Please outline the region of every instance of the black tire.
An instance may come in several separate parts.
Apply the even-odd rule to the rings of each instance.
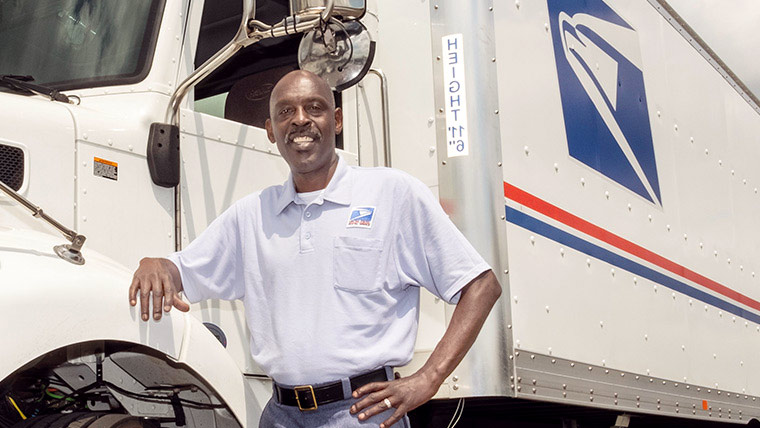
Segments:
[[[96,413],[78,412],[80,413],[60,414],[50,415],[24,420],[12,426],[12,428],[146,428],[154,426],[143,419],[124,414],[114,414]]]

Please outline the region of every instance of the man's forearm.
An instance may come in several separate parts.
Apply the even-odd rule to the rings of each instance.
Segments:
[[[493,306],[501,294],[501,288],[493,272],[489,271],[480,275],[464,288],[449,325],[444,335],[423,367],[417,373],[424,376],[436,385],[440,385],[462,360],[474,342]]]

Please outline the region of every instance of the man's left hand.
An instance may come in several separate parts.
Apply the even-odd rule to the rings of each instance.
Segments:
[[[397,409],[392,416],[380,424],[380,428],[388,428],[397,422],[408,412],[427,402],[435,395],[441,382],[429,378],[420,372],[408,377],[386,382],[376,382],[370,383],[356,389],[353,393],[354,398],[364,397],[352,406],[350,410],[352,414],[358,413],[359,420],[365,420],[388,409],[386,398],[390,403],[390,407]]]

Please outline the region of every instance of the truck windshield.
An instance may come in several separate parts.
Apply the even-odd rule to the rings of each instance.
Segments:
[[[88,87],[135,83],[143,79],[149,71],[164,2],[159,0],[0,0],[0,75],[32,75],[37,83],[55,87],[59,89],[74,89]]]

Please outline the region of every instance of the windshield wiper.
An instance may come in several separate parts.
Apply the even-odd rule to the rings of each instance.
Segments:
[[[78,100],[80,97],[72,96],[68,96],[55,89],[33,83],[30,83],[35,79],[29,75],[0,75],[0,83],[12,89],[26,93],[36,94],[48,97],[53,101],[56,101],[75,104],[71,99],[73,98]]]

